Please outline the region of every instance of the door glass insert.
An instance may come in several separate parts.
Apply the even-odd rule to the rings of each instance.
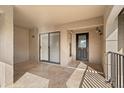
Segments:
[[[78,47],[81,48],[86,48],[86,35],[82,35],[78,36]]]

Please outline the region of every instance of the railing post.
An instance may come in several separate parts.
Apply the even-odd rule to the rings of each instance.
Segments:
[[[107,74],[106,72],[107,76],[107,82],[109,80],[109,76],[108,65],[109,67],[108,60],[108,53],[107,55],[107,62],[106,60],[107,64]]]
[[[117,81],[117,89],[119,86],[119,67],[118,69],[119,65],[119,55],[117,53],[117,67],[116,65],[117,71],[117,75],[116,73]]]
[[[118,86],[120,89],[121,85],[121,56],[119,56],[119,86]]]
[[[111,55],[111,75],[112,87],[116,87],[116,83],[115,74],[115,54],[113,52]]]
[[[115,86],[117,89],[118,85],[118,54],[116,54],[116,55],[115,59],[116,57],[115,62]]]
[[[112,87],[116,87],[119,88],[124,87],[124,55],[122,54],[112,52],[108,52],[107,55],[107,78],[109,81],[107,82],[110,82],[111,80],[112,86]],[[109,67],[108,61],[108,57],[110,53],[110,58],[111,62],[110,60],[111,68],[111,72],[110,70],[111,74],[110,76],[112,77],[109,79],[109,69],[108,65]]]
[[[106,82],[110,82],[109,69],[109,64],[108,57],[110,53],[107,53],[106,56]]]

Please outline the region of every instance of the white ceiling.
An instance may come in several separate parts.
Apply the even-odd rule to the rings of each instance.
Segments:
[[[14,21],[16,25],[19,25],[27,27],[37,26],[38,25],[43,26],[47,26],[52,25],[52,26],[66,23],[75,21],[79,20],[83,20],[95,17],[102,16],[103,16],[103,15],[105,11],[105,7],[107,6],[98,5],[100,6],[95,5],[91,5],[87,6],[89,5],[72,6],[44,6],[42,5],[38,6],[34,5],[36,6],[31,5],[33,6],[27,6],[29,5],[23,6],[18,5],[14,6]]]

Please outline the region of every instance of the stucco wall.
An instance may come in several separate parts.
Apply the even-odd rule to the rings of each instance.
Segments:
[[[35,61],[39,61],[39,40],[38,36],[39,38],[38,31],[36,28],[32,28],[31,30],[30,28],[29,35],[29,60]]]
[[[73,35],[73,39],[72,43],[73,47],[72,45],[73,53],[73,58],[75,61],[76,57],[76,33],[89,33],[89,62],[91,63],[102,64],[102,40],[103,36],[98,34],[98,32],[97,34],[95,28],[88,30],[84,29],[86,30],[81,29],[83,30],[77,30],[73,31],[75,32]]]
[[[120,14],[122,15],[119,15],[118,22],[118,36],[119,34],[118,41],[119,39],[118,46],[119,44],[118,48],[118,51],[123,54],[124,54],[124,14]]]
[[[104,34],[105,46],[104,44],[105,48],[104,46],[105,51],[104,52],[104,57],[103,55],[104,59],[103,64],[105,74],[108,75],[106,74],[107,70],[106,72],[107,68],[107,64],[111,65],[110,64],[110,61],[108,61],[108,64],[106,59],[107,55],[105,53],[109,52],[108,51],[116,52],[120,51],[118,49],[118,15],[124,6],[114,5],[116,6],[109,6],[107,10],[106,11],[106,12],[104,16],[104,30],[105,36]],[[110,70],[108,71],[110,72]],[[110,75],[110,73],[108,74]],[[110,69],[110,66],[109,67]]]
[[[3,87],[7,86],[13,83],[13,44],[14,46],[13,39],[13,6],[0,6],[0,10],[2,13],[0,15],[0,86]]]
[[[24,62],[25,61],[29,60],[29,29],[27,29],[22,27],[16,26],[14,28],[14,63]]]
[[[68,56],[69,56],[68,51],[67,36],[67,30],[56,30],[56,28],[54,27],[39,27],[38,32],[39,30],[39,34],[44,33],[51,32],[60,31],[60,64],[65,66],[65,64],[66,66],[69,60],[67,59],[69,59]],[[38,45],[39,47],[39,44]],[[42,48],[41,47],[41,49],[42,49]]]
[[[68,31],[73,30],[86,28],[95,27],[103,25],[103,19],[102,17],[98,17],[96,18],[92,18],[90,19],[77,21],[61,25],[60,25],[53,27],[38,27],[39,34],[40,33],[51,32],[60,31],[60,37],[61,35],[60,40],[61,40],[60,43],[60,47],[61,45],[60,50],[60,59],[61,65],[65,65],[66,66],[72,59],[72,57],[70,57],[69,48],[69,41],[70,43],[68,36]],[[93,41],[96,40],[96,44],[97,44],[96,46],[91,46],[94,47],[96,49],[96,47],[100,48],[99,47],[98,43],[99,44],[100,44],[99,40],[97,43],[97,37],[93,37],[95,36],[95,32],[95,31],[92,32],[91,30],[91,33],[94,33],[94,34],[90,34],[91,38],[94,38],[94,40],[90,39],[90,43],[91,43],[95,42]],[[99,63],[101,62],[101,58],[99,57],[93,56],[95,57],[91,56],[90,57],[90,61],[91,61],[95,63]],[[90,51],[94,52],[93,50]],[[74,55],[75,57],[75,54],[71,54]],[[102,54],[98,55],[101,56],[101,55]],[[97,51],[97,50],[94,50],[96,51]]]
[[[34,61],[38,61],[39,59],[39,53],[38,49],[39,51],[39,47],[38,44],[39,46],[38,32],[36,28],[26,28],[18,26],[15,26],[14,29],[14,63],[24,62],[29,60]]]

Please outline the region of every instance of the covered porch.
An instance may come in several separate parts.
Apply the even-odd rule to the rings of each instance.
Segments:
[[[61,66],[57,64],[47,63],[45,62],[36,64],[35,62],[26,62],[15,64],[15,82],[13,86],[9,86],[12,87],[19,87],[23,88],[28,87],[33,87],[38,88],[36,87],[53,88],[109,88],[112,86],[108,83],[105,83],[105,80],[102,68],[101,68],[102,66],[94,64],[86,64],[82,62],[78,61],[79,62],[73,62],[68,64],[68,66]]]

